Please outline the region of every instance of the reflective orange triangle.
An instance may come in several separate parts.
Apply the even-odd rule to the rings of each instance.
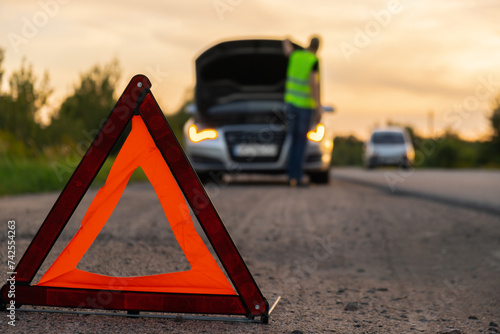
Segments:
[[[37,286],[133,291],[235,295],[237,294],[195,229],[187,204],[180,189],[140,116],[132,116],[132,128],[111,169],[105,184],[97,193],[86,213],[78,231],[70,242],[40,280]],[[77,266],[106,223],[118,203],[131,175],[138,167],[142,168],[153,186],[172,230],[191,267],[188,271],[136,277],[115,277],[97,274],[77,269]]]

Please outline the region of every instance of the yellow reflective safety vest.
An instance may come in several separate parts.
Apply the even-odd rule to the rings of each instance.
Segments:
[[[309,83],[309,79],[313,66],[318,60],[317,56],[312,52],[305,50],[297,50],[292,52],[289,58],[285,91],[285,102],[300,108],[312,109],[316,108],[316,102],[312,94],[312,91]]]

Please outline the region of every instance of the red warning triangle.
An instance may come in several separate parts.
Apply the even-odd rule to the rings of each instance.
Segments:
[[[6,305],[13,299],[17,304],[64,307],[75,307],[118,310],[243,315],[248,317],[261,316],[261,321],[266,322],[268,317],[268,305],[235,246],[216,211],[150,91],[151,83],[145,76],[139,75],[132,79],[56,202],[16,268],[15,299],[8,295],[10,284],[3,285],[0,296],[1,302]],[[115,208],[133,172],[138,167],[142,168],[155,189],[167,219],[179,244],[191,266],[189,271],[135,277],[116,277],[101,275],[77,269],[78,264],[103,227]],[[86,213],[77,233],[36,285],[30,285],[35,275],[106,159],[117,140],[131,119],[132,128],[113,165],[105,184],[97,193]],[[188,205],[193,211],[229,278],[230,283],[196,231],[190,215]]]

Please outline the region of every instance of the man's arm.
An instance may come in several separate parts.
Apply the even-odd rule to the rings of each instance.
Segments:
[[[294,50],[294,48],[292,42],[288,38],[284,40],[282,42],[284,54],[288,57]]]
[[[316,103],[316,112],[317,122],[319,122],[321,117],[322,111],[321,101],[320,94],[320,84],[319,75],[318,71],[312,71],[309,78],[309,82],[311,89],[312,96],[314,99]]]

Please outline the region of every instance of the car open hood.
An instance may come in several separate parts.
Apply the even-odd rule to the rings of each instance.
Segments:
[[[234,40],[220,43],[203,52],[196,60],[196,79],[195,98],[198,111],[202,116],[207,116],[211,108],[225,104],[246,101],[283,101],[288,58],[284,54],[281,40]]]

